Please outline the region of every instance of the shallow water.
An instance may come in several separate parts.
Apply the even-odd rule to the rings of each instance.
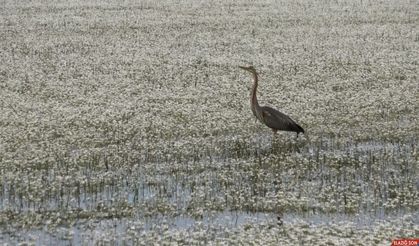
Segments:
[[[255,213],[231,211],[225,211],[223,212],[216,212],[209,215],[204,214],[202,218],[194,218],[187,216],[181,216],[171,217],[159,216],[147,219],[135,218],[108,219],[95,221],[80,220],[70,227],[60,227],[50,230],[46,227],[44,229],[26,230],[10,233],[1,233],[0,239],[9,243],[26,242],[31,242],[37,245],[48,245],[85,244],[92,245],[98,242],[107,242],[103,239],[107,235],[113,238],[109,241],[116,245],[131,244],[135,241],[135,234],[144,234],[154,232],[163,234],[167,231],[177,231],[181,232],[194,231],[198,229],[205,231],[209,231],[216,230],[221,236],[223,231],[233,230],[236,228],[250,226],[257,224],[270,228],[275,227],[280,228],[285,226],[290,227],[310,227],[327,226],[349,228],[353,228],[353,230],[360,230],[371,231],[383,224],[402,219],[404,224],[417,223],[419,216],[418,211],[414,212],[409,216],[403,211],[387,214],[383,211],[375,213],[351,215],[341,214],[312,214],[306,213],[300,214],[294,213],[284,214],[279,218],[277,214],[259,212]]]
[[[2,212],[9,212],[38,215],[52,212],[51,221],[59,219],[61,212],[67,213],[71,211],[76,214],[83,211],[84,215],[72,217],[71,222],[62,221],[51,227],[48,224],[34,229],[16,230],[11,227],[1,233],[2,240],[9,242],[32,241],[37,245],[50,244],[78,244],[82,242],[98,242],[109,233],[114,242],[132,242],[126,231],[132,231],[135,235],[145,233],[171,231],[192,231],[196,229],[221,231],[232,230],[257,225],[272,227],[292,226],[293,224],[314,226],[347,225],[360,229],[372,230],[383,221],[399,220],[406,216],[417,225],[418,215],[415,205],[389,204],[394,191],[404,187],[403,182],[390,187],[386,181],[386,176],[391,181],[404,180],[417,191],[419,187],[417,179],[408,173],[395,169],[402,159],[409,165],[414,165],[411,153],[417,150],[415,142],[403,143],[386,143],[375,141],[353,144],[349,143],[336,145],[335,140],[322,139],[322,144],[317,143],[307,146],[306,140],[297,140],[294,146],[277,142],[268,141],[255,147],[249,144],[241,146],[240,153],[250,153],[244,158],[256,158],[258,164],[240,166],[241,159],[236,159],[237,152],[228,152],[224,149],[218,157],[203,156],[193,160],[203,170],[181,169],[182,165],[171,171],[159,168],[162,164],[155,163],[158,171],[152,176],[144,174],[145,167],[139,166],[127,173],[112,174],[108,182],[96,185],[75,183],[66,188],[63,184],[59,193],[52,192],[45,200],[29,201],[26,197],[16,194],[20,184],[3,182],[0,197],[0,208]],[[283,161],[276,156],[288,156],[290,152],[295,153],[308,161],[308,169],[312,162],[317,163],[309,173],[292,166],[288,170],[281,167]],[[217,199],[224,199],[236,189],[246,193],[251,189],[250,196],[242,201],[250,205],[234,208],[238,204],[233,200],[228,199],[218,204]],[[129,216],[124,215],[110,219],[106,217],[114,217],[108,208],[121,209],[129,209]],[[379,181],[367,177],[375,177],[372,170],[376,162],[380,162]],[[254,170],[268,176],[253,184]],[[256,206],[256,199],[264,199],[276,205],[272,207],[266,205]],[[206,172],[203,179],[188,179],[191,175]],[[223,212],[206,205],[214,202],[223,207]],[[227,185],[224,176],[219,176],[221,172],[229,173],[231,179]],[[244,173],[232,173],[236,168],[243,169]],[[51,173],[46,176],[52,181],[57,179]],[[286,206],[288,197],[296,201]],[[359,169],[351,169],[352,163],[359,165]],[[277,176],[269,176],[268,172],[277,172]],[[297,183],[294,172],[300,172]],[[348,206],[350,199],[355,199],[352,206]],[[328,187],[336,187],[331,192],[327,192]],[[340,166],[335,166],[336,159],[341,162]],[[106,214],[102,217],[97,215],[101,211]],[[91,170],[89,176],[94,176],[95,171]],[[351,162],[345,162],[345,158],[350,158]],[[154,211],[154,207],[164,206]],[[342,194],[346,199],[341,202]],[[346,194],[338,193],[346,190]],[[92,219],[84,218],[92,215]]]

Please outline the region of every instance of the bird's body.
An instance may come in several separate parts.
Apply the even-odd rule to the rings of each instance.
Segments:
[[[304,133],[304,129],[300,126],[288,116],[282,113],[277,110],[267,106],[259,106],[256,95],[258,83],[258,74],[253,66],[247,67],[238,66],[241,68],[252,73],[253,74],[254,82],[251,95],[251,109],[256,118],[264,124],[271,128],[275,134],[277,130],[284,131],[290,131],[298,133]]]

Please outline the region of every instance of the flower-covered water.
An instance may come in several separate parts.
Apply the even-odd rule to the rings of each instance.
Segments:
[[[6,243],[62,244],[171,244],[283,244],[356,245],[389,244],[393,238],[412,237],[419,235],[418,210],[418,112],[419,42],[417,4],[411,1],[258,1],[136,1],[110,2],[90,1],[4,1],[0,8],[0,241]],[[274,139],[271,130],[255,121],[249,106],[249,91],[252,81],[248,73],[238,69],[238,65],[254,65],[260,73],[259,99],[261,105],[269,105],[291,116],[307,131],[297,138],[294,133],[278,133]]]

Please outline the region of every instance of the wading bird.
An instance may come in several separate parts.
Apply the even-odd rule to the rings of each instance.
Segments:
[[[254,80],[254,82],[251,94],[251,109],[256,118],[267,126],[271,128],[275,134],[278,130],[283,131],[289,131],[296,132],[298,137],[299,132],[304,133],[304,129],[295,122],[288,116],[282,113],[277,110],[267,106],[259,106],[258,99],[257,101],[256,93],[258,85],[258,74],[253,66],[246,67],[242,66],[238,66],[241,68],[252,73]]]

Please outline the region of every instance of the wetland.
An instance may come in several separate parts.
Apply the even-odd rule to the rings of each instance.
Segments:
[[[418,118],[419,106],[419,31],[418,3],[411,1],[325,1],[321,0],[211,1],[175,0],[163,1],[36,1],[4,1],[0,8],[0,242],[7,244],[64,245],[235,244],[276,245],[389,245],[393,239],[419,237]],[[306,130],[305,135],[282,132],[273,137],[271,130],[255,120],[250,109],[251,76],[239,69],[239,65],[254,65],[260,74],[258,97],[261,105],[269,105],[291,116]]]

